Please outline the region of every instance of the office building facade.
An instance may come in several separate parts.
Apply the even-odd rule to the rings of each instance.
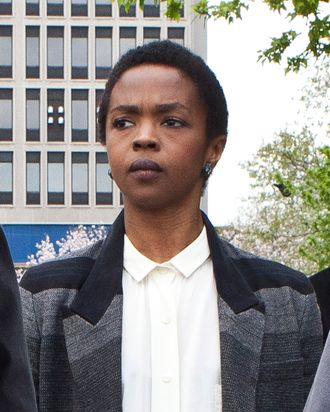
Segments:
[[[0,0],[0,223],[4,225],[16,263],[25,260],[28,253],[34,253],[34,243],[41,240],[48,232],[54,241],[60,236],[64,236],[69,226],[80,224],[111,224],[122,208],[122,198],[119,190],[108,176],[107,156],[104,149],[96,139],[96,121],[97,107],[112,66],[126,50],[151,41],[167,38],[188,47],[205,58],[206,54],[206,30],[204,22],[193,15],[190,2],[186,0],[180,21],[174,22],[165,17],[165,4],[155,5],[153,0],[146,0],[143,9],[136,5],[127,10],[107,0]]]

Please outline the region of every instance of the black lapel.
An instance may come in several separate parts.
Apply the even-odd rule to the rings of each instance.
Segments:
[[[100,252],[91,271],[83,285],[73,301],[70,309],[92,324],[96,324],[102,317],[111,303],[115,295],[122,294],[123,249],[124,243],[124,212],[122,211],[114,223],[111,231],[106,238],[103,244]]]
[[[230,307],[236,314],[253,307],[259,308],[262,312],[262,305],[245,279],[241,271],[235,263],[233,258],[229,256],[228,252],[225,248],[224,243],[219,237],[207,216],[203,213],[203,220],[206,228],[208,240],[214,271],[217,289],[219,295]]]

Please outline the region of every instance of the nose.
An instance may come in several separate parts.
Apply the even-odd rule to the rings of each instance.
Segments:
[[[153,127],[143,127],[145,128],[141,128],[138,134],[134,139],[132,143],[134,152],[135,151],[142,150],[151,150],[155,151],[159,150],[160,146],[159,141],[156,135],[155,131]]]
[[[145,150],[147,149],[154,150],[158,150],[159,148],[159,144],[156,139],[148,138],[135,138],[133,142],[133,148],[135,151],[143,149]]]

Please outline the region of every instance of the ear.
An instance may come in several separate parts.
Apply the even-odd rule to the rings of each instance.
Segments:
[[[205,159],[205,163],[209,162],[210,164],[211,162],[214,168],[215,166],[221,157],[222,154],[226,144],[227,136],[225,135],[220,135],[213,138],[209,141],[208,149],[207,150]]]

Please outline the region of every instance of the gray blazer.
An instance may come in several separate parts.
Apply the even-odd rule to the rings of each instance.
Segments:
[[[328,336],[322,356],[315,378],[312,388],[309,395],[308,400],[305,407],[304,412],[330,412],[330,334]]]
[[[28,270],[21,283],[25,328],[40,411],[77,412],[122,412],[121,348],[123,299],[122,294],[124,223],[123,212],[115,222],[107,238],[75,256],[43,264]],[[222,390],[223,412],[269,412],[302,411],[321,355],[322,343],[320,316],[312,287],[305,276],[279,264],[245,253],[219,238],[209,220],[204,215],[218,293],[218,303],[222,373]]]

